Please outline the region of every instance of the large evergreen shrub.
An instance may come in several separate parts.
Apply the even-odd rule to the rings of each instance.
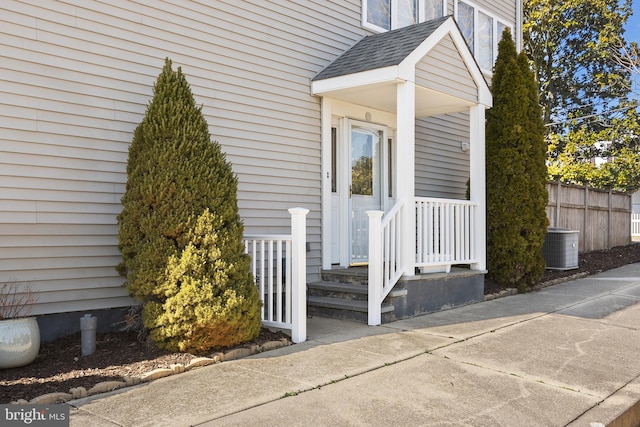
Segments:
[[[493,106],[487,113],[486,138],[487,215],[487,261],[490,278],[504,286],[517,286],[521,289],[536,282],[542,275],[545,267],[542,248],[548,223],[545,210],[548,198],[546,187],[546,149],[541,111],[538,101],[536,84],[524,52],[518,55],[508,28],[501,39],[492,82]]]
[[[143,303],[142,317],[151,337],[159,347],[172,351],[204,352],[213,348],[226,347],[254,339],[259,334],[261,323],[259,296],[250,271],[250,261],[242,246],[243,226],[237,208],[237,180],[218,143],[211,140],[206,121],[180,68],[174,71],[168,58],[154,86],[154,95],[141,122],[135,130],[129,151],[126,192],[122,198],[123,210],[118,217],[119,231],[119,245],[122,255],[119,272],[126,277],[129,293]]]

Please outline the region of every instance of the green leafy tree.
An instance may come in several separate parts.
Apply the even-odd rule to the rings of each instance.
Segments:
[[[237,180],[218,143],[212,142],[206,121],[181,70],[173,71],[171,62],[168,58],[154,86],[154,95],[141,122],[135,130],[129,151],[126,191],[122,199],[123,209],[118,217],[119,231],[119,245],[122,255],[119,271],[125,276],[128,292],[143,303],[142,319],[152,338],[159,347],[172,351],[205,352],[213,348],[226,347],[254,339],[261,329],[260,300],[250,269],[250,261],[242,246],[243,226],[237,208]]]
[[[549,152],[554,153],[560,145],[564,148],[550,158],[548,169],[550,178],[581,185],[588,183],[591,187],[605,189],[609,188],[632,192],[640,189],[640,123],[636,109],[631,109],[619,118],[613,119],[610,127],[606,127],[598,131],[592,131],[585,127],[572,128],[564,135],[552,134],[549,139]]]
[[[503,286],[517,286],[521,289],[536,282],[542,275],[545,269],[542,248],[548,223],[545,210],[548,198],[546,190],[546,175],[544,130],[534,77],[525,54],[518,55],[511,35],[508,29],[504,33],[499,46],[492,84],[493,106],[487,113],[486,135],[487,213],[487,262],[490,277]]]
[[[360,195],[373,195],[373,161],[371,157],[366,156],[362,156],[356,161],[355,161],[352,167],[352,188],[353,194]]]
[[[539,89],[539,96],[543,111],[544,124],[558,123],[557,130],[572,123],[568,119],[583,117],[596,113],[606,120],[607,112],[617,108],[621,99],[625,99],[630,89],[630,73],[620,66],[619,57],[624,54],[623,47],[628,45],[624,40],[624,25],[631,13],[631,0],[626,0],[621,3],[617,0],[526,0],[524,4],[524,14],[523,33],[524,47],[532,63]],[[597,126],[598,120],[590,120],[586,124]]]
[[[524,4],[524,19],[523,30],[524,46],[535,72],[548,142],[549,178],[580,184],[587,182],[592,186],[600,188],[613,188],[625,191],[636,191],[640,178],[640,170],[636,166],[640,160],[636,139],[638,126],[637,103],[629,98],[632,91],[632,74],[639,70],[638,45],[634,42],[628,43],[624,37],[624,26],[632,12],[632,0],[571,0],[560,2],[553,0],[526,0]],[[599,159],[608,159],[608,163],[600,164]]]

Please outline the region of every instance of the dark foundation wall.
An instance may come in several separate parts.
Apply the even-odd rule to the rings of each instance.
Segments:
[[[484,297],[484,273],[466,270],[468,272],[459,272],[452,274],[434,274],[408,279],[402,279],[395,289],[405,289],[407,294],[392,301],[394,308],[393,312],[383,314],[384,322],[417,316],[483,301]]]
[[[128,312],[130,308],[126,308],[109,309],[78,312],[62,313],[37,316],[38,323],[41,337],[41,342],[47,342],[80,332],[80,318],[88,313],[97,318],[97,333],[111,332],[123,329],[125,316]]]

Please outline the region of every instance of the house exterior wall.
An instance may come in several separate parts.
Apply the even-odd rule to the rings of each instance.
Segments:
[[[289,231],[288,207],[308,207],[308,272],[317,274],[320,257],[320,100],[310,95],[309,81],[319,71],[368,32],[361,29],[360,1],[230,1],[204,2],[160,1],[152,3],[125,1],[71,3],[35,0],[2,3],[0,17],[0,49],[3,59],[0,69],[0,281],[30,282],[41,295],[33,314],[120,307],[131,303],[114,268],[119,262],[116,215],[121,211],[120,199],[125,190],[127,152],[133,131],[142,118],[165,57],[171,57],[175,67],[181,66],[207,119],[213,139],[219,141],[239,179],[239,205],[246,233],[285,233]]]
[[[478,89],[475,83],[469,74],[463,61],[453,41],[450,36],[446,36],[431,52],[416,65],[416,84],[467,100],[472,102],[476,102]]]
[[[466,112],[416,119],[416,146],[415,171],[416,195],[420,197],[432,197],[458,199],[465,199],[466,183],[469,176],[469,153],[461,151],[461,142],[469,142],[469,116]],[[477,101],[477,86],[466,70],[465,66],[450,36],[446,36],[416,67],[416,83],[473,102]]]
[[[180,0],[85,2],[42,0],[4,1],[0,6],[0,246],[0,282],[14,281],[29,283],[40,293],[33,315],[128,306],[131,302],[114,268],[119,262],[116,217],[125,188],[128,145],[152,95],[152,88],[166,56],[183,70],[208,122],[212,138],[220,143],[239,178],[238,201],[246,233],[288,233],[289,225],[288,207],[300,206],[311,210],[307,218],[309,247],[307,271],[314,279],[321,264],[321,128],[320,99],[310,95],[310,79],[370,31],[362,27],[361,0],[263,0],[201,2]],[[418,120],[416,131],[416,194],[422,196],[463,198],[469,167],[468,154],[460,151],[460,141],[469,141],[468,115],[457,114]],[[476,1],[472,2],[509,20],[517,8],[509,2]],[[435,51],[428,61],[450,53],[447,48]],[[453,86],[452,82],[433,80],[432,84]],[[448,1],[449,13],[453,13],[455,0]]]
[[[469,113],[458,113],[420,119],[416,120],[416,140],[415,175],[416,197],[431,197],[457,199],[461,200],[465,199],[466,185],[470,172],[469,151],[463,152],[461,148],[461,142],[469,142]]]
[[[437,197],[457,199],[464,199],[467,189],[467,181],[469,177],[469,152],[461,150],[461,143],[469,143],[469,116],[466,112],[425,118],[417,118],[416,123],[416,195],[420,197]],[[516,37],[519,37],[520,14],[521,10],[519,1],[463,0],[468,4],[516,26]],[[433,66],[439,66],[436,58],[446,63],[448,60],[452,70],[458,58],[452,56],[456,49],[452,42],[447,46],[445,42],[434,52],[426,58],[416,72],[416,79],[422,78],[423,72]],[[461,92],[465,92],[469,95],[473,94],[472,87],[463,81],[459,84],[454,77],[445,81],[437,82],[444,91],[456,90],[459,97]],[[447,0],[447,14],[455,16],[458,0]],[[485,77],[490,85],[491,75],[485,73]]]

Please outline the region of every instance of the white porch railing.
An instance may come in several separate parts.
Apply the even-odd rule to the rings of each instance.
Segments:
[[[640,213],[632,213],[631,220],[631,233],[632,237],[640,237]]]
[[[444,267],[448,273],[452,264],[470,264],[476,262],[476,256],[474,252],[474,211],[476,204],[468,201],[426,198],[416,198],[416,217],[417,239],[416,267],[437,269]]]
[[[416,231],[415,256],[413,260],[402,260],[402,245],[407,243],[401,241],[403,226],[402,219],[405,211],[410,206],[404,201],[400,201],[385,215],[380,211],[369,211],[369,224],[368,321],[369,325],[379,325],[381,321],[381,304],[402,275],[406,265],[410,270],[417,267],[427,271],[442,271],[449,272],[452,265],[459,264],[471,264],[476,262],[474,234],[474,210],[478,204],[469,201],[428,198],[414,198]]]
[[[383,211],[367,211],[369,218],[368,291],[368,324],[377,325],[381,323],[381,304],[402,275],[404,267],[402,256],[401,238],[402,234],[402,215],[405,208],[405,202],[401,201],[394,206],[383,219]]]
[[[291,235],[244,235],[245,252],[251,256],[251,271],[255,278],[263,305],[261,309],[262,319],[265,326],[292,330],[292,342],[297,343],[304,342],[306,338],[306,237],[306,216],[309,210],[302,208],[289,209],[291,216]]]

